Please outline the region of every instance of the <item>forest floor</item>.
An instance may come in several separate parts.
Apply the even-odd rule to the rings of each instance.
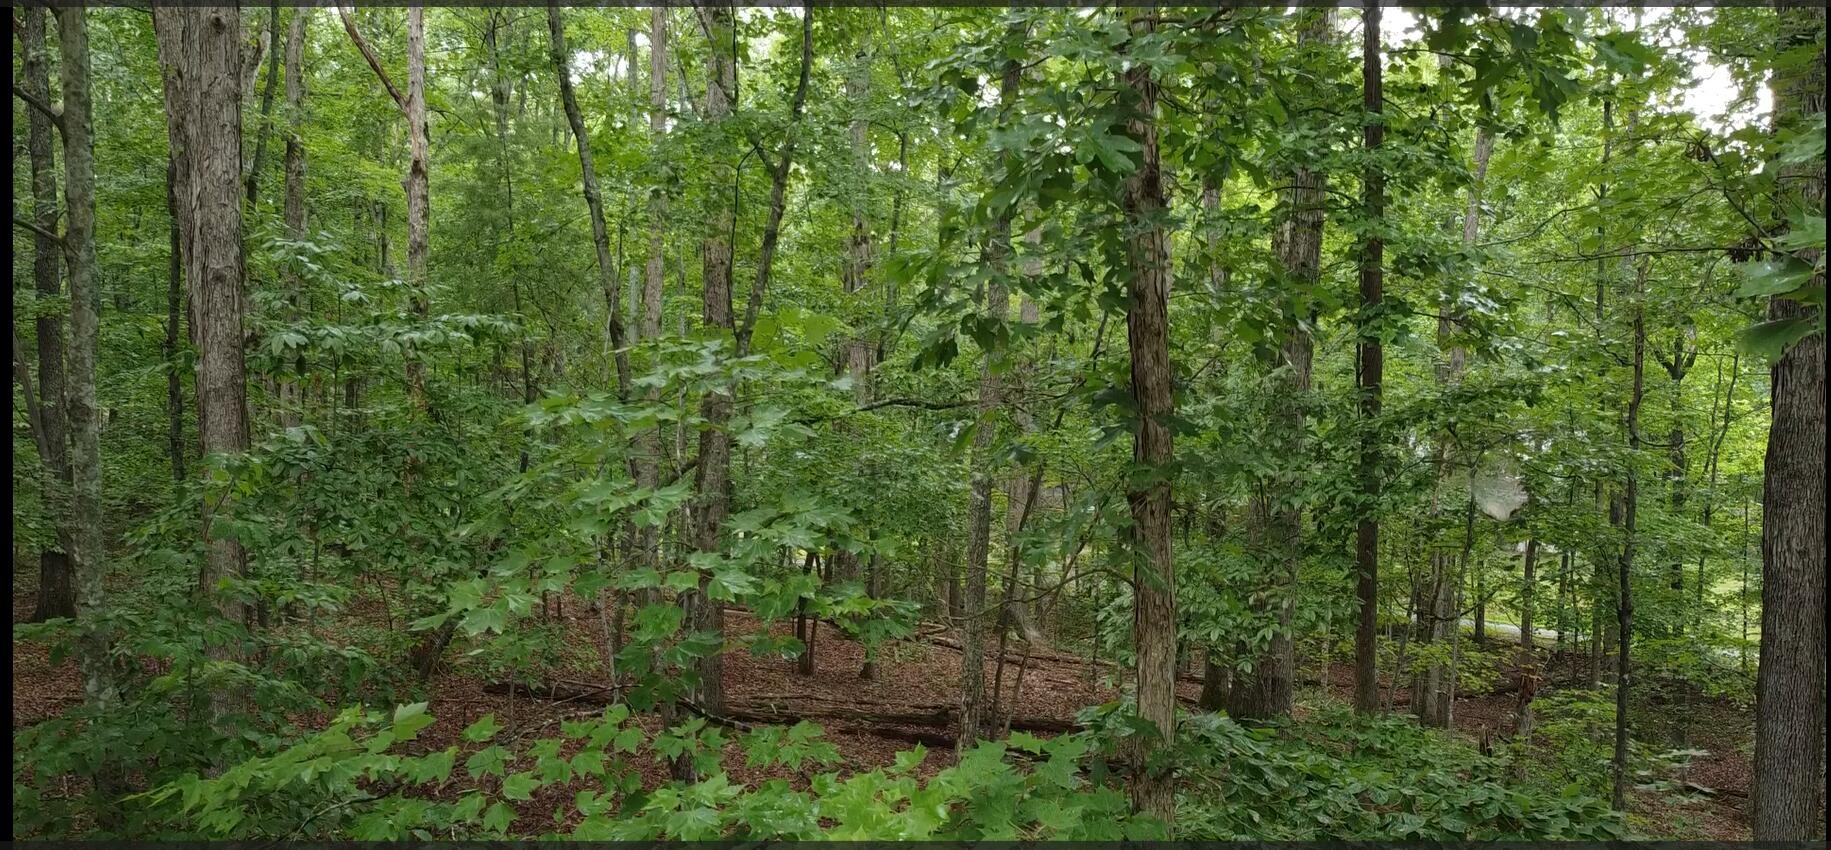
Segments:
[[[959,702],[959,655],[943,635],[899,642],[883,650],[874,680],[860,679],[864,648],[823,623],[815,643],[816,669],[810,677],[798,674],[793,660],[732,651],[723,660],[727,704],[767,720],[777,712],[789,723],[803,715],[821,725],[841,756],[836,768],[850,773],[891,765],[897,753],[925,743],[927,755],[914,772],[926,778],[954,763],[952,722],[918,716]],[[1747,840],[1753,712],[1721,700],[1696,704],[1691,747],[1708,752],[1691,764],[1682,780],[1710,790],[1707,794],[1636,793],[1632,813],[1641,832],[1665,839]],[[560,721],[599,713],[609,684],[602,665],[582,651],[542,672],[552,691],[537,695],[521,690],[513,695],[469,665],[446,665],[428,684],[429,713],[438,721],[422,733],[417,745],[431,751],[460,742],[460,732],[485,714],[494,714],[511,738],[533,738],[558,734]],[[1115,667],[1038,648],[1027,666],[1014,715],[1046,735],[1052,725],[1068,726],[1081,708],[1115,699]],[[12,647],[14,730],[54,717],[81,700],[80,680],[71,661],[53,664],[45,645],[15,640]],[[1518,671],[1507,671],[1493,693],[1463,695],[1455,705],[1456,733],[1473,742],[1499,740],[1511,724]],[[778,777],[805,789],[817,765],[800,772],[779,768],[761,770],[748,766],[736,731],[727,730],[722,763],[733,783],[755,783]],[[572,811],[571,799],[585,781],[541,787],[514,829],[532,835],[562,825],[536,813]],[[1328,665],[1326,686],[1313,668],[1299,685],[1299,720],[1318,699],[1351,700],[1354,674],[1347,663]],[[568,604],[559,620],[549,623],[571,647],[600,647],[603,633],[595,614],[582,604]],[[666,782],[666,767],[645,756],[632,760],[642,772],[645,788]],[[754,633],[759,623],[746,612],[729,611],[724,622],[732,634]],[[34,593],[16,586],[12,607],[15,623],[30,617]],[[1186,708],[1194,706],[1200,681],[1186,674],[1177,687]],[[1007,666],[1001,703],[1007,715],[1017,669]],[[635,720],[652,734],[662,727],[658,717],[643,714]],[[987,695],[991,694],[997,644],[988,648]],[[1404,688],[1393,694],[1393,711],[1406,711]],[[793,625],[777,622],[771,631],[788,635]],[[1013,660],[1023,656],[1022,645],[1009,648]],[[1559,684],[1541,685],[1541,695]]]

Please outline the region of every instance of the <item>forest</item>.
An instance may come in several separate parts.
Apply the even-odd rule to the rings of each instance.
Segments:
[[[12,12],[12,839],[315,840],[1825,840],[1825,11],[1822,6],[1418,8],[1347,4],[1052,7],[808,5],[211,6],[23,0]]]

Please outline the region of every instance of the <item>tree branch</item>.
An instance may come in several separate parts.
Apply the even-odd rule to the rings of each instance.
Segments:
[[[373,49],[360,33],[348,9],[338,5],[337,12],[349,37],[382,83],[391,97],[404,114],[407,109],[406,99],[391,80]]]
[[[49,239],[57,243],[61,248],[65,241],[57,234],[44,228],[36,223],[14,216],[12,221],[16,226],[31,232],[41,237]]]
[[[46,116],[61,133],[64,128],[62,113],[55,107],[23,89],[16,81],[12,86],[13,94],[27,104],[28,106]]]

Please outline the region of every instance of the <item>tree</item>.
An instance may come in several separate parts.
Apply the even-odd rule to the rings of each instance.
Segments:
[[[1320,278],[1327,176],[1307,165],[1291,163],[1280,201],[1280,219],[1272,236],[1273,265],[1286,300],[1277,349],[1262,348],[1260,361],[1274,377],[1273,425],[1280,455],[1288,461],[1300,457],[1304,449],[1305,401],[1312,384],[1315,315],[1312,294]],[[1253,498],[1249,521],[1254,529],[1254,546],[1263,560],[1270,584],[1261,600],[1275,622],[1268,645],[1245,675],[1234,675],[1227,708],[1234,717],[1261,719],[1290,715],[1295,674],[1295,650],[1292,628],[1303,543],[1303,509],[1290,503],[1287,483],[1260,486]],[[1299,52],[1313,56],[1334,39],[1333,13],[1326,10],[1309,13],[1297,37]]]
[[[1813,269],[1805,286],[1817,288],[1820,307],[1787,297],[1774,297],[1768,311],[1771,320],[1816,319],[1819,326],[1785,351],[1770,367],[1772,396],[1763,485],[1761,639],[1757,689],[1753,835],[1758,840],[1809,840],[1815,833],[1822,794],[1826,673],[1825,592],[1825,348],[1822,313],[1823,274],[1822,247],[1796,250],[1793,258]],[[1799,8],[1782,11],[1783,48],[1794,49],[1817,42],[1818,59],[1795,62],[1773,79],[1776,130],[1812,133],[1811,118],[1824,115],[1824,9]],[[1814,215],[1822,223],[1825,206],[1823,160],[1784,169],[1780,181],[1781,209],[1801,220]]]
[[[59,62],[63,103],[60,122],[63,142],[65,227],[63,248],[71,310],[68,368],[67,420],[71,434],[71,545],[68,552],[75,589],[75,606],[79,616],[100,617],[105,597],[106,553],[101,504],[102,470],[99,433],[101,422],[96,400],[97,365],[101,301],[96,275],[93,108],[86,8],[79,6],[56,9],[60,47]],[[106,710],[120,699],[112,657],[113,636],[105,624],[93,624],[85,633],[80,660],[85,701]],[[98,791],[106,791],[110,782],[98,778]]]
[[[72,484],[66,404],[64,321],[56,312],[41,311],[36,318],[39,412],[33,423],[48,484],[54,492],[67,492]],[[53,117],[40,109],[29,110],[29,150],[34,223],[33,278],[38,297],[55,300],[63,293],[59,265],[62,247],[55,233],[59,216],[54,155]],[[78,530],[72,525],[73,512],[61,511],[57,526],[57,548],[39,552],[39,594],[32,618],[36,621],[77,615],[76,589],[72,581],[71,549]],[[19,33],[23,57],[25,90],[41,103],[50,104],[49,49],[46,43],[48,12],[40,8],[27,9]],[[16,353],[16,368],[25,368]]]
[[[1128,230],[1126,322],[1130,356],[1130,387],[1136,418],[1133,435],[1133,471],[1128,477],[1127,495],[1132,523],[1134,613],[1132,630],[1137,659],[1136,703],[1139,717],[1152,727],[1137,745],[1132,790],[1133,808],[1171,825],[1175,817],[1175,787],[1160,754],[1169,752],[1175,736],[1176,632],[1176,583],[1171,542],[1171,520],[1173,441],[1169,418],[1174,415],[1173,366],[1170,359],[1168,301],[1172,268],[1168,233],[1162,219],[1167,206],[1158,144],[1157,111],[1160,81],[1149,65],[1140,61],[1125,72],[1123,83],[1132,101],[1126,132],[1140,147],[1138,166],[1124,181],[1122,202]],[[1130,24],[1134,41],[1151,39],[1156,27],[1154,18],[1140,13]]]
[[[1378,709],[1377,663],[1379,526],[1378,520],[1380,480],[1377,421],[1380,412],[1383,352],[1378,332],[1374,327],[1383,298],[1383,242],[1377,229],[1384,223],[1384,183],[1379,163],[1370,156],[1363,175],[1363,213],[1372,232],[1362,246],[1360,277],[1361,308],[1363,315],[1357,375],[1361,391],[1362,441],[1360,462],[1364,503],[1357,531],[1355,556],[1358,575],[1357,592],[1359,614],[1355,648],[1355,682],[1354,701],[1357,712],[1370,713]],[[1376,155],[1383,141],[1383,83],[1380,50],[1380,9],[1378,0],[1366,0],[1363,6],[1363,106],[1366,114],[1363,125],[1364,149]]]
[[[1002,382],[995,360],[1000,353],[987,349],[981,370],[972,444],[971,477],[963,607],[961,670],[962,702],[958,749],[963,752],[979,740],[985,723],[984,661],[987,609],[988,564],[991,548],[992,494],[997,482],[992,456],[997,433],[995,414],[1001,400]],[[1011,252],[1011,211],[1009,206],[994,207],[980,251],[981,265],[986,271],[983,287],[983,314],[987,320],[1002,324],[1009,310],[1009,260]],[[1022,72],[1020,62],[1008,58],[1001,66],[998,102],[1000,121],[1009,121],[1015,112]],[[1006,29],[1006,38],[1019,41],[1027,31],[1015,20]],[[998,166],[1008,174],[1016,165],[1008,152],[1001,152]]]
[[[198,351],[197,373],[198,419],[203,451],[219,463],[247,451],[249,444],[243,347],[243,260],[241,202],[241,147],[239,10],[233,7],[156,8],[161,63],[165,70],[165,96],[177,177],[181,244],[190,291],[192,337]],[[206,555],[198,586],[228,621],[247,622],[249,611],[234,596],[222,594],[222,586],[245,575],[248,559],[238,538],[220,533],[216,523],[228,491],[204,501],[203,527]]]

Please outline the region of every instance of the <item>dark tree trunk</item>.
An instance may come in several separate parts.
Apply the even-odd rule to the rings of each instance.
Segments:
[[[166,370],[167,433],[168,453],[174,482],[179,485],[188,477],[184,428],[184,403],[182,377],[178,369],[181,333],[181,315],[184,303],[183,276],[184,263],[177,191],[177,162],[168,155],[166,189],[168,220],[168,260],[165,334],[162,349]]]
[[[76,593],[69,554],[73,545],[73,506],[66,505],[72,483],[66,404],[64,321],[56,312],[40,310],[35,321],[40,403],[38,420],[47,504],[53,505],[58,548],[41,551],[38,595],[32,621],[77,616]],[[40,231],[33,241],[33,277],[38,298],[51,301],[63,296],[59,267],[61,246],[51,235],[56,232],[59,215],[52,120],[36,109],[28,110],[28,140],[34,220]],[[24,62],[24,88],[41,102],[50,103],[49,49],[46,38],[49,13],[42,7],[27,7],[19,34]]]
[[[1765,460],[1762,540],[1763,574],[1757,695],[1753,835],[1757,841],[1806,840],[1819,837],[1823,797],[1826,672],[1825,467],[1825,339],[1821,330],[1798,342],[1771,366],[1772,415]],[[1783,10],[1787,48],[1819,42],[1819,57],[1775,76],[1775,124],[1811,133],[1809,119],[1824,112],[1824,7]],[[1822,217],[1825,207],[1823,160],[1782,172],[1782,206]],[[1773,319],[1812,316],[1818,309],[1790,299],[1776,297],[1768,313]],[[1817,251],[1799,251],[1799,260],[1816,263]],[[1822,272],[1809,283],[1823,290]]]
[[[1363,244],[1360,274],[1362,322],[1357,378],[1361,389],[1360,407],[1362,432],[1359,461],[1363,499],[1356,537],[1357,597],[1359,612],[1355,646],[1355,709],[1364,714],[1378,710],[1377,654],[1379,513],[1381,487],[1377,424],[1382,402],[1383,350],[1377,328],[1372,327],[1383,301],[1383,241],[1376,233]],[[1363,22],[1363,107],[1368,118],[1363,127],[1363,147],[1371,154],[1377,153],[1383,142],[1383,79],[1380,50],[1380,0],[1365,0]],[[1363,175],[1363,205],[1368,221],[1380,223],[1384,216],[1384,178],[1379,164],[1370,158]]]
[[[1633,682],[1631,661],[1633,602],[1631,590],[1631,574],[1637,546],[1638,482],[1637,459],[1641,448],[1640,415],[1644,395],[1645,323],[1640,298],[1647,267],[1643,258],[1636,284],[1633,324],[1632,385],[1626,423],[1629,441],[1622,512],[1623,544],[1617,570],[1617,637],[1618,647],[1612,805],[1616,810],[1625,810],[1628,785],[1627,762],[1630,730],[1629,705]]]

